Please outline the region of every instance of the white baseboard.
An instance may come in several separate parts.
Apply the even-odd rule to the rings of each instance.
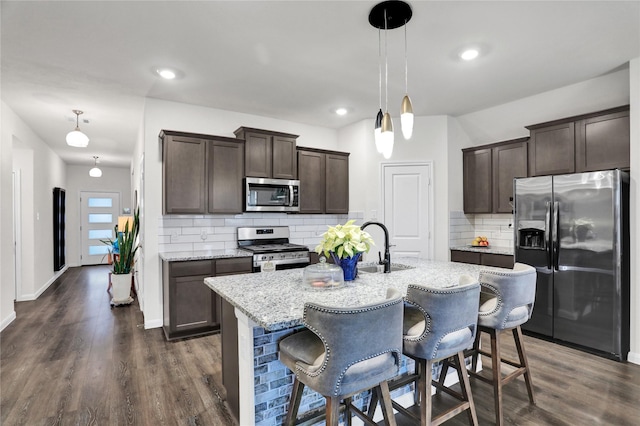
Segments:
[[[61,276],[69,269],[69,265],[65,265],[61,270],[56,272],[36,293],[28,294],[20,295],[22,296],[16,298],[17,302],[27,301],[31,301],[35,300],[46,291],[49,287],[51,285]]]
[[[163,326],[163,320],[161,319],[154,319],[156,320],[151,320],[147,321],[145,320],[144,324],[144,328],[146,329],[159,328]]]
[[[629,352],[628,354],[627,361],[634,364],[640,365],[640,353],[634,352]]]
[[[0,323],[0,331],[4,330],[6,327],[16,319],[16,313],[14,309],[9,315],[9,316],[3,319]]]

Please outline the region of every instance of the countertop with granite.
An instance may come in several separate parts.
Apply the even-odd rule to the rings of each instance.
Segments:
[[[432,261],[410,258],[393,259],[393,263],[409,266],[413,269],[397,270],[388,274],[359,272],[359,276],[354,281],[346,282],[342,287],[326,289],[313,288],[303,283],[303,268],[260,273],[211,277],[204,280],[205,284],[246,315],[258,325],[270,331],[275,331],[292,327],[302,324],[304,302],[310,302],[339,307],[351,307],[374,303],[384,300],[388,288],[396,288],[405,296],[408,284],[417,284],[438,287],[446,287],[457,286],[460,275],[467,274],[477,278],[480,271],[486,269],[501,270],[498,268],[454,262]]]
[[[483,253],[487,253],[514,256],[514,251],[513,247],[495,247],[491,246],[485,247],[465,245],[466,246],[462,246],[450,247],[450,250],[466,251]]]
[[[252,253],[246,250],[238,249],[226,249],[224,250],[205,250],[193,251],[171,252],[163,252],[159,253],[161,259],[172,262],[173,261],[180,261],[201,260],[236,257],[253,257]]]

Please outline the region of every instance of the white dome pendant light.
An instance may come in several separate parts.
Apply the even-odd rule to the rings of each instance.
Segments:
[[[90,168],[89,175],[91,177],[101,177],[102,175],[102,171],[97,166],[97,161],[99,157],[97,156],[93,156],[94,160],[94,166],[91,170]]]
[[[406,21],[404,26],[405,38],[405,95],[402,101],[401,108],[401,129],[405,140],[411,139],[413,131],[414,117],[412,105],[411,101],[408,95],[408,72],[407,49],[407,37],[406,32],[407,30]]]
[[[66,137],[66,141],[69,146],[75,147],[79,147],[83,148],[88,146],[89,138],[85,134],[80,131],[79,126],[79,115],[84,113],[80,110],[71,110],[76,114],[76,118],[77,122],[75,130],[68,133]]]

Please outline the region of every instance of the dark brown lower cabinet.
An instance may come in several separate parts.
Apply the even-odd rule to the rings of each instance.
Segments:
[[[457,262],[474,264],[512,269],[514,264],[514,256],[490,253],[475,252],[460,250],[451,250],[451,262]]]
[[[204,284],[204,279],[208,277],[252,272],[252,258],[229,258],[171,262],[163,260],[163,328],[166,338],[170,340],[212,333],[220,331],[221,313],[220,298],[217,294]]]

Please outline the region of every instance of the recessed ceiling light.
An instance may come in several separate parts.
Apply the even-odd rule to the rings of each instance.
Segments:
[[[478,57],[479,53],[478,49],[471,48],[470,49],[466,49],[460,53],[460,57],[464,60],[469,61],[474,59]]]
[[[157,69],[156,71],[161,77],[165,79],[170,80],[174,79],[176,77],[176,73],[172,70],[170,69],[164,68],[162,69]]]
[[[336,108],[335,111],[336,114],[342,116],[346,115],[348,113],[348,109],[343,107],[338,107],[340,108]]]

